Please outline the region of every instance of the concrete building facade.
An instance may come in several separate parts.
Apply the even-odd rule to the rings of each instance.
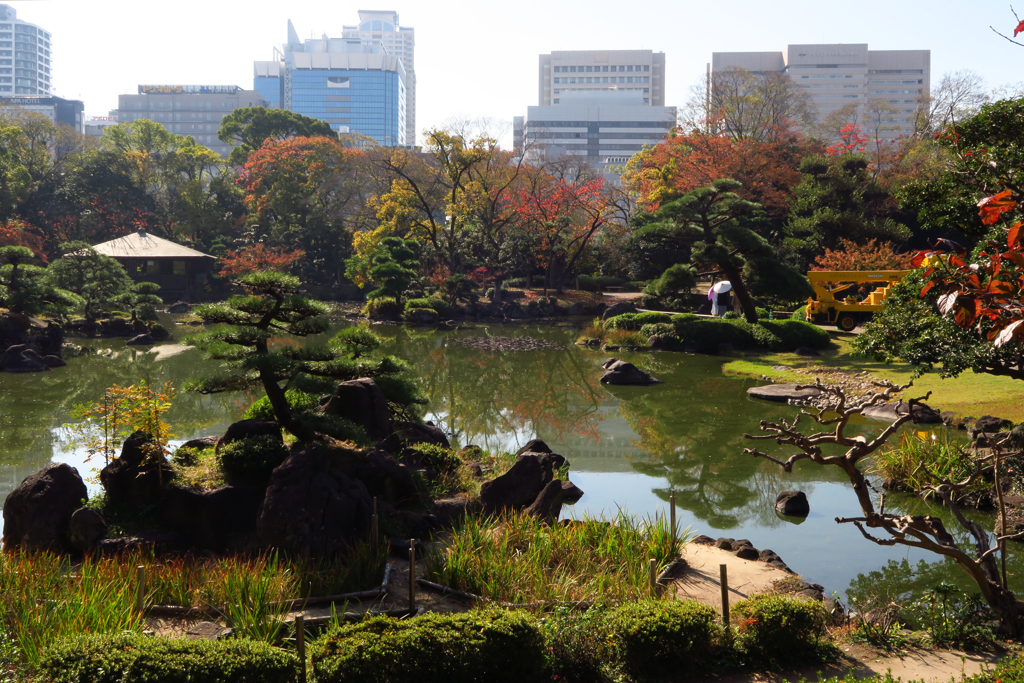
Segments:
[[[415,32],[412,27],[400,26],[398,13],[393,11],[358,10],[359,23],[354,26],[343,26],[343,38],[347,40],[357,39],[363,43],[379,43],[388,55],[392,55],[401,59],[405,72],[406,127],[405,144],[409,146],[415,145],[417,137],[416,120]]]
[[[798,87],[809,95],[819,119],[845,106],[856,104],[860,123],[869,123],[871,104],[877,102],[876,115],[885,118],[879,131],[881,139],[893,139],[911,132],[921,97],[930,94],[930,50],[869,50],[868,44],[792,44],[780,52],[714,52],[710,66],[713,86],[715,75],[734,67],[762,73],[775,72],[787,74]]]
[[[591,94],[623,91],[641,95],[641,103],[659,107],[665,105],[665,54],[648,50],[594,50],[590,51],[555,51],[539,56],[539,91],[538,104],[542,106],[559,105],[564,94],[582,92]]]
[[[384,146],[403,146],[407,145],[406,94],[406,73],[401,57],[389,54],[380,43],[364,42],[358,38],[347,39],[327,38],[300,40],[290,20],[288,26],[288,42],[277,60],[254,62],[254,89],[265,97],[270,105],[328,122],[336,132],[366,135]]]
[[[269,105],[256,90],[244,90],[237,86],[209,85],[139,85],[137,94],[119,94],[116,122],[125,122],[146,119],[159,123],[172,133],[194,137],[196,142],[210,148],[226,159],[233,146],[221,142],[216,136],[223,118],[238,108]]]
[[[49,96],[52,92],[51,69],[51,34],[38,26],[18,19],[16,10],[8,5],[0,3],[0,96],[22,95],[27,96]]]
[[[85,133],[84,122],[84,103],[79,100],[70,100],[54,96],[0,96],[0,107],[5,108],[9,107],[45,115],[55,124],[70,127],[81,133]]]

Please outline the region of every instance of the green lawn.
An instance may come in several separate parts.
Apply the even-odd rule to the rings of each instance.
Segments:
[[[906,393],[912,397],[922,396],[929,391],[933,392],[927,404],[940,411],[953,411],[963,416],[993,415],[1019,422],[1024,421],[1024,382],[1004,377],[998,377],[969,371],[956,378],[942,379],[938,372],[929,372],[914,381],[914,387]],[[851,334],[833,332],[833,349],[823,351],[821,357],[804,357],[791,353],[768,354],[732,360],[723,365],[723,373],[757,377],[766,376],[777,382],[813,382],[807,375],[785,370],[775,370],[772,366],[837,368],[852,373],[867,371],[878,377],[901,383],[911,381],[913,368],[905,364],[885,364],[854,355],[850,346]]]

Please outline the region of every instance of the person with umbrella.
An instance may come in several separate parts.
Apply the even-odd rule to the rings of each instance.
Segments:
[[[731,296],[732,284],[728,281],[722,281],[715,284],[709,289],[708,298],[712,303],[711,314],[715,317],[723,317],[727,311],[731,309]]]

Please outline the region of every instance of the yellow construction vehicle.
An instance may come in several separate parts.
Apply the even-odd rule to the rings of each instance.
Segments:
[[[908,274],[910,270],[880,270],[876,271],[811,271],[806,274],[816,295],[809,299],[806,309],[806,320],[818,324],[834,324],[839,328],[846,331],[852,330],[858,325],[870,319],[875,311],[881,310],[883,301],[889,294],[891,285],[899,281]],[[878,285],[863,298],[856,296],[864,283]]]

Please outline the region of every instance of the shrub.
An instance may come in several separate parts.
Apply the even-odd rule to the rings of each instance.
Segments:
[[[710,656],[717,635],[716,613],[712,607],[697,602],[649,599],[624,604],[611,612],[608,619],[608,637],[614,645],[616,661],[628,675],[640,680],[657,680],[674,679],[678,674],[682,662],[691,667]]]
[[[770,594],[761,594],[739,602],[733,608],[733,615],[738,624],[738,646],[754,659],[774,665],[797,664],[817,655],[828,616],[821,602]]]
[[[362,313],[369,318],[382,319],[396,319],[402,315],[402,308],[398,301],[392,297],[380,297],[369,299],[364,306]]]
[[[275,468],[287,458],[289,452],[280,437],[267,435],[251,437],[232,442],[221,448],[218,454],[219,465],[229,479],[244,481],[265,481]]]
[[[790,317],[791,320],[795,320],[802,321],[806,322],[806,312],[807,306],[805,305],[800,307],[795,311],[794,311]]]
[[[738,349],[747,349],[756,345],[750,329],[752,326],[743,326],[730,321],[708,318],[700,318],[692,314],[673,315],[671,319],[681,344],[684,348],[692,348],[700,353],[717,353],[721,345],[729,344]]]
[[[579,275],[578,280],[580,289],[587,291],[597,291],[607,287],[623,285],[626,281],[622,278],[614,276],[602,275]]]
[[[666,313],[648,312],[641,312],[639,313],[626,313],[615,316],[605,321],[605,327],[608,329],[621,329],[635,331],[639,331],[645,324],[666,323],[670,322],[672,316]]]
[[[675,328],[670,322],[660,322],[658,323],[650,323],[643,325],[640,329],[641,335],[645,338],[650,338],[651,336],[666,337],[671,337],[675,335]]]
[[[768,309],[761,307],[755,307],[755,311],[757,316],[759,320],[765,320],[769,319],[769,313]]]
[[[411,299],[406,304],[406,311],[416,308],[432,309],[440,316],[444,318],[451,317],[455,312],[455,308],[446,301],[438,297],[427,297],[425,298]]]
[[[421,454],[420,463],[424,466],[433,469],[442,475],[456,473],[461,467],[463,462],[459,456],[451,450],[437,444],[425,443],[421,443],[410,446]]]
[[[310,411],[319,406],[320,402],[319,396],[296,390],[289,390],[285,393],[290,409],[294,412]],[[243,415],[243,419],[276,420],[269,397],[264,396],[253,403]]]
[[[551,614],[541,619],[540,626],[548,655],[548,667],[555,680],[573,683],[587,683],[609,679],[602,672],[613,659],[613,648],[607,637],[608,628],[607,621],[609,609],[606,605],[598,603],[583,611],[567,606],[557,605]]]
[[[770,331],[781,341],[781,347],[787,350],[792,350],[799,347],[806,347],[818,349],[825,349],[831,347],[831,339],[828,332],[813,324],[800,320],[792,319],[788,320],[761,320],[757,324]]]
[[[624,346],[646,346],[647,342],[647,337],[643,335],[640,331],[620,329],[611,329],[606,332],[604,339],[605,343],[613,345]]]
[[[527,613],[501,610],[480,610],[457,614],[429,613],[410,620],[396,620],[385,617],[372,618],[358,624],[330,630],[310,645],[309,652],[313,683],[378,682],[412,680],[422,683],[469,683],[479,681],[512,682],[543,680],[545,666],[542,636],[534,620]]]
[[[340,440],[353,442],[360,445],[368,445],[373,443],[367,436],[365,430],[360,426],[345,418],[339,416],[314,412],[306,412],[293,415],[295,421],[308,429]]]
[[[419,323],[435,323],[439,320],[439,316],[436,310],[431,308],[411,307],[407,307],[403,317],[405,321]]]
[[[47,650],[41,668],[45,680],[57,683],[185,683],[196,681],[216,681],[220,683],[291,683],[298,676],[298,661],[293,654],[257,641],[238,639],[218,641],[175,639],[124,633],[109,635],[80,635],[61,639]]]

